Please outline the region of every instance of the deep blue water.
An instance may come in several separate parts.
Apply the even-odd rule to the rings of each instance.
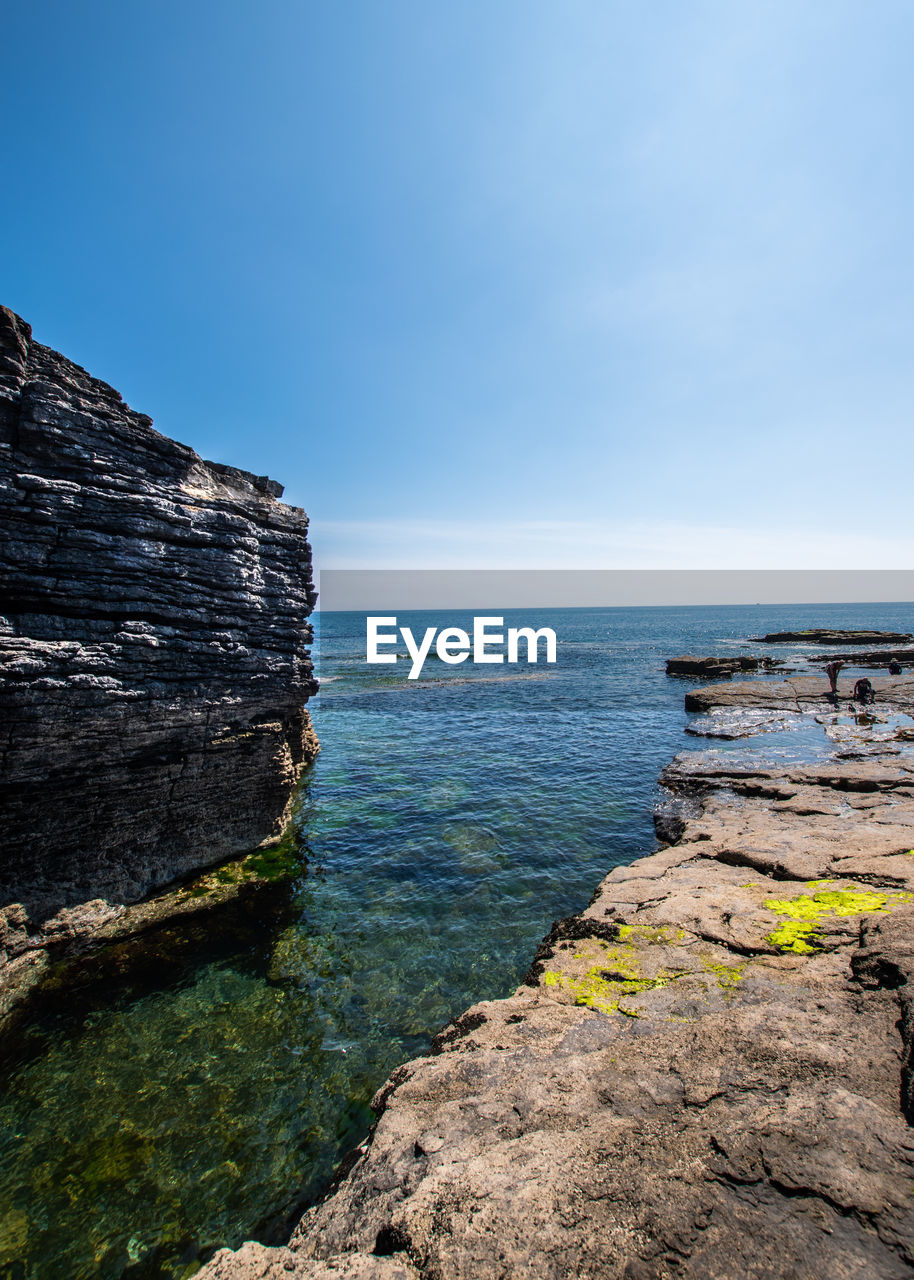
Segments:
[[[285,1216],[323,1188],[341,1156],[368,1132],[370,1097],[396,1063],[425,1049],[432,1034],[470,1003],[512,991],[553,919],[582,909],[605,872],[652,849],[658,773],[676,752],[708,745],[685,734],[684,683],[663,674],[667,656],[751,650],[744,637],[775,630],[828,625],[914,631],[914,606],[820,606],[798,607],[538,610],[506,612],[506,625],[553,626],[559,638],[557,665],[512,669],[427,662],[421,682],[406,682],[407,666],[365,666],[363,614],[319,615],[317,656],[324,689],[311,707],[323,750],[301,793],[292,844],[302,868],[282,904],[271,899],[240,933],[147,945],[144,964],[118,964],[44,1005],[7,1051],[12,1063],[0,1088],[0,1280],[49,1280],[53,1277],[186,1277],[217,1246],[283,1234]],[[819,732],[765,736],[767,750],[826,750]],[[467,613],[403,614],[401,625],[469,626]],[[774,657],[809,651],[765,648]]]

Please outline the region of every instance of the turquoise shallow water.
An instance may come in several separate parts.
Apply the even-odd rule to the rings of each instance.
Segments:
[[[507,615],[509,622],[554,626],[559,636],[559,664],[501,681],[498,668],[451,668],[429,661],[418,686],[405,683],[406,669],[364,665],[364,618],[340,614],[319,618],[319,666],[326,683],[312,710],[324,750],[302,789],[291,845],[301,868],[294,880],[206,930],[176,930],[83,967],[61,993],[49,992],[28,1024],[3,1046],[4,1072],[0,1088],[0,1279],[187,1277],[214,1248],[253,1237],[278,1240],[304,1201],[322,1191],[342,1155],[368,1132],[370,1096],[397,1062],[424,1050],[435,1031],[470,1003],[513,990],[552,920],[583,908],[605,871],[654,848],[651,812],[658,797],[657,774],[674,753],[710,745],[684,733],[686,683],[663,675],[666,656],[743,650],[742,638],[769,630],[824,625],[914,629],[911,606],[573,610]],[[834,749],[812,725],[807,732],[764,735],[765,750],[799,755]],[[411,626],[466,624],[466,615],[400,616]],[[747,750],[745,743],[714,743],[715,750]]]

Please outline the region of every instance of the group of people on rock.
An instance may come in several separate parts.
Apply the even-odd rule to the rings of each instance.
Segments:
[[[875,692],[869,678],[863,677],[855,682],[853,690],[852,701],[865,706],[875,701]],[[825,666],[825,673],[829,679],[831,700],[836,704],[838,700],[837,677],[841,669],[845,664],[841,661],[832,661]],[[893,660],[888,665],[889,672],[894,675],[901,673],[902,667],[898,662]]]

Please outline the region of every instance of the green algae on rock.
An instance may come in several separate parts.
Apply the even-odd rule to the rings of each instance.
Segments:
[[[725,991],[736,986],[742,978],[744,967],[720,960],[717,952],[711,953],[696,946],[697,939],[688,936],[685,930],[659,927],[619,925],[619,944],[612,944],[598,938],[586,939],[584,949],[563,956],[567,967],[563,969],[546,969],[542,975],[543,986],[555,992],[561,991],[572,997],[575,1003],[608,1014],[618,1013],[631,1017],[640,1015],[644,1007],[628,1004],[629,998],[659,990],[687,978],[698,979],[697,990],[692,992],[693,999],[702,990],[707,991],[709,985]],[[650,972],[643,972],[645,963]],[[668,963],[659,963],[660,957]]]
[[[818,889],[812,894],[801,894],[789,899],[766,898],[765,908],[777,915],[786,917],[778,927],[766,936],[766,940],[783,952],[810,954],[823,950],[822,924],[829,916],[845,917],[888,912],[893,905],[914,900],[914,894],[902,890],[883,894],[851,884],[847,889],[832,890]],[[808,887],[833,882],[829,881],[809,882]]]
[[[598,958],[582,975],[575,977],[557,970],[546,970],[542,976],[545,987],[560,987],[572,995],[577,1003],[604,1013],[620,1012],[633,1017],[635,1011],[621,1005],[621,1001],[643,992],[665,986],[676,974],[661,972],[652,977],[645,977],[640,974],[638,965],[633,956],[596,938],[593,944]],[[593,959],[593,950],[590,955],[580,952],[574,953],[573,960]]]

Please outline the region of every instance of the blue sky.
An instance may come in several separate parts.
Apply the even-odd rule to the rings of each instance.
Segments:
[[[212,458],[276,477],[309,512],[320,566],[903,568],[910,566],[914,309],[912,124],[914,7],[910,2],[658,0],[503,0],[499,2],[240,0],[33,0],[6,8],[1,56],[5,179],[1,299],[31,322],[37,335],[112,383],[161,430]]]

